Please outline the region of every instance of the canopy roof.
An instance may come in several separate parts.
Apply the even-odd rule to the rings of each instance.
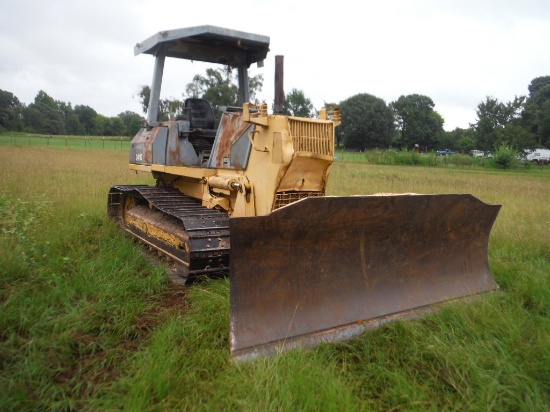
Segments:
[[[244,65],[248,67],[253,63],[264,60],[269,50],[270,37],[207,25],[194,27],[162,31],[137,44],[134,49],[135,56],[143,53],[155,55],[164,55],[170,57],[228,65],[232,67],[238,67]]]

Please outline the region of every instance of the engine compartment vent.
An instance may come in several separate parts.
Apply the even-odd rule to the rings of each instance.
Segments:
[[[313,120],[299,120],[295,118],[289,118],[289,125],[295,151],[301,151],[317,153],[323,155],[334,156],[334,128],[332,122],[322,122]]]
[[[292,203],[305,198],[312,197],[320,197],[324,196],[324,192],[318,192],[305,191],[301,192],[284,192],[276,193],[272,210],[275,210]]]

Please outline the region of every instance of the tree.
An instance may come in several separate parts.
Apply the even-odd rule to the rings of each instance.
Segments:
[[[184,102],[173,98],[169,99],[168,98],[164,99],[161,99],[159,103],[159,113],[160,111],[159,119],[164,121],[169,120],[174,120],[179,116],[183,115]]]
[[[127,132],[125,124],[121,118],[117,116],[118,117],[113,117],[107,118],[107,121],[105,122],[103,134],[105,136],[125,136]]]
[[[327,111],[327,115],[331,115],[334,111],[336,109],[340,106],[336,103],[331,103],[324,101],[323,106],[326,110]],[[337,146],[340,146],[341,140],[341,134],[337,132],[336,131],[335,137]],[[318,116],[318,111],[317,114]]]
[[[126,111],[119,114],[118,117],[121,118],[126,127],[126,135],[131,137],[136,135],[142,126],[142,121],[141,117],[137,113],[130,111]]]
[[[33,103],[28,106],[24,113],[25,126],[36,133],[51,134],[57,135],[65,132],[63,117],[62,113],[56,101],[41,89],[37,94]]]
[[[6,91],[0,90],[0,131],[4,130],[17,131],[21,131],[23,126],[22,117],[22,113],[25,107],[20,102],[18,98],[10,92]]]
[[[219,117],[219,106],[239,106],[238,85],[234,82],[238,81],[233,74],[233,70],[228,66],[222,69],[220,68],[214,69],[210,68],[206,70],[206,77],[198,74],[193,77],[193,81],[186,86],[186,92],[185,96],[188,98],[202,98],[208,101],[213,107],[215,116]],[[262,90],[263,82],[263,75],[259,75],[249,77],[249,89],[250,101],[255,102],[257,93]]]
[[[159,100],[159,108],[158,119],[165,120],[176,117],[182,113],[183,109],[184,100],[188,98],[201,98],[206,100],[211,104],[214,111],[214,115],[219,119],[219,108],[222,106],[239,106],[239,101],[238,86],[232,69],[228,66],[222,69],[220,68],[215,69],[209,68],[206,71],[206,76],[198,74],[194,76],[192,82],[187,84],[185,92],[181,101],[172,98]],[[263,84],[263,75],[249,77],[249,89],[250,101],[257,103],[256,98],[258,92],[261,91]],[[137,95],[145,115],[148,109],[151,92],[150,86],[141,85]]]
[[[490,151],[495,149],[503,143],[507,143],[516,149],[522,149],[530,147],[533,143],[533,134],[522,126],[522,113],[525,96],[515,97],[514,101],[506,103],[499,102],[498,99],[487,96],[485,101],[480,103],[476,111],[477,121],[474,125],[476,136],[476,142],[479,148],[485,151]]]
[[[314,114],[314,108],[311,100],[304,95],[303,91],[293,88],[291,92],[286,95],[283,104],[283,113],[287,115],[299,117],[312,117]]]
[[[475,140],[471,137],[467,136],[463,136],[457,141],[455,150],[459,151],[462,153],[466,154],[475,149],[476,148],[475,144]]]
[[[503,121],[500,114],[502,110],[502,105],[497,99],[487,96],[485,102],[481,102],[478,106],[476,113],[478,119],[475,124],[476,136],[476,142],[481,149],[485,151],[489,151],[496,147],[495,145],[496,139],[496,130],[500,127],[504,127]]]
[[[475,144],[475,134],[473,128],[465,129],[460,128],[456,127],[453,131],[444,131],[440,140],[439,143],[440,148],[444,149],[446,148],[455,151],[464,150],[469,150],[476,149]],[[467,146],[471,143],[475,146],[467,149]]]
[[[537,120],[537,131],[539,138],[538,143],[546,148],[550,148],[550,98],[543,103],[542,107],[538,113]]]
[[[313,104],[311,102],[304,94],[303,91],[293,88],[291,92],[286,95],[283,104],[283,113],[287,115],[299,117],[312,117],[314,112]]]
[[[550,112],[548,113],[550,98],[550,76],[544,76],[533,79],[528,87],[529,95],[525,104],[524,110],[522,114],[523,126],[536,136],[535,146],[541,145],[542,146],[550,147],[550,132],[548,125]]]
[[[54,99],[45,92],[42,90],[40,90],[35,97],[34,104],[47,106],[54,110],[59,110],[59,109],[58,105]]]
[[[261,74],[257,74],[259,75],[249,77],[249,99],[251,103],[257,104],[261,103],[257,97],[257,93],[258,93],[262,90],[263,84],[263,75]]]
[[[95,119],[97,115],[97,112],[89,106],[81,105],[77,105],[74,109],[74,113],[78,118],[81,125],[83,129],[83,134],[90,135],[94,134],[95,128]]]
[[[148,114],[147,113],[148,108],[150,99],[151,91],[151,90],[150,86],[146,85],[141,85],[138,94],[139,99],[144,115]]]
[[[529,102],[540,108],[550,97],[550,76],[541,76],[533,79],[528,87],[529,92],[529,96],[528,98]]]
[[[35,106],[31,104],[25,109],[23,113],[24,125],[25,131],[32,132],[41,133],[44,128],[45,120],[43,115]]]
[[[336,130],[339,135],[338,139],[342,139],[345,146],[349,148],[364,149],[383,147],[389,147],[393,141],[395,129],[394,126],[394,118],[392,110],[383,100],[370,94],[362,93],[353,96],[345,100],[340,103],[342,123]]]
[[[58,107],[62,115],[65,131],[65,133],[72,135],[84,135],[84,129],[79,120],[78,116],[74,112],[71,103],[67,103],[60,101],[56,101]]]
[[[173,98],[159,99],[159,105],[157,117],[158,121],[165,121],[173,119],[183,114],[184,102]],[[149,103],[151,91],[150,86],[142,85],[138,94],[143,111],[144,114],[147,114]]]
[[[497,128],[495,135],[496,137],[494,147],[499,147],[502,145],[508,146],[514,150],[519,151],[528,148],[535,148],[537,145],[536,136],[531,133],[518,122],[510,122],[503,128]]]
[[[82,125],[80,123],[79,119],[77,115],[73,113],[70,113],[65,119],[65,130],[67,134],[72,135],[84,135],[84,129]]]
[[[336,109],[340,107],[339,106],[337,103],[332,102],[328,102],[324,101],[323,103],[323,107],[327,110],[328,113],[332,112]]]
[[[107,117],[99,114],[97,114],[94,119],[93,122],[93,127],[91,135],[98,136],[103,136],[107,128],[107,127],[109,120]]]
[[[444,133],[443,127],[444,121],[440,114],[433,110],[434,106],[432,99],[427,96],[416,94],[406,96],[402,95],[395,101],[391,103],[395,116],[397,129],[399,133],[399,144],[403,147],[412,148],[416,143],[421,146],[433,148],[437,145]]]
[[[193,77],[193,81],[187,85],[186,90],[187,97],[192,98],[202,98],[208,101],[212,105],[216,118],[220,106],[238,106],[238,87],[234,82],[232,71],[228,65],[223,69],[218,68],[216,69],[208,68],[206,71],[206,77],[198,74]]]

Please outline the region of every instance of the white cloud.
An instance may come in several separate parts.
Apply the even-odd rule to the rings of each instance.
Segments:
[[[506,102],[518,95],[527,94],[527,86],[533,78],[549,74],[550,56],[546,51],[550,38],[550,3],[545,0],[503,1],[415,1],[397,0],[389,1],[293,2],[286,0],[228,2],[215,0],[205,3],[174,2],[166,0],[72,1],[7,0],[2,7],[3,23],[0,28],[0,89],[10,91],[26,104],[31,103],[39,90],[43,90],[55,99],[90,106],[101,114],[112,116],[126,110],[140,111],[139,102],[133,97],[140,85],[150,83],[154,59],[149,55],[133,56],[133,45],[161,30],[209,24],[271,36],[271,52],[263,69],[251,69],[252,74],[264,73],[264,89],[260,96],[272,102],[274,55],[285,55],[285,90],[298,87],[318,108],[325,102],[338,102],[360,92],[373,94],[389,102],[404,94],[417,93],[431,97],[436,105],[435,109],[444,117],[446,130],[466,126],[475,121],[475,108],[488,94]],[[190,62],[168,62],[163,89],[163,96],[179,97],[194,74],[204,72],[204,65]]]

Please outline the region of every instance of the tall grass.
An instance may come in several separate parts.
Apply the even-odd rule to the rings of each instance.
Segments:
[[[535,166],[528,162],[521,162],[516,159],[516,154],[513,150],[508,149],[507,158],[503,168],[502,159],[502,152],[499,157],[495,154],[492,158],[474,157],[466,155],[458,154],[447,156],[437,156],[435,152],[419,153],[405,149],[401,151],[376,149],[359,152],[340,149],[336,152],[337,159],[341,162],[365,163],[375,165],[410,166],[422,166],[444,168],[487,168],[524,170],[528,170]]]
[[[548,410],[550,399],[550,235],[550,173],[546,170],[499,171],[478,169],[390,166],[345,162],[334,163],[327,194],[338,195],[415,192],[420,193],[471,193],[489,203],[504,204],[492,232],[489,254],[492,269],[501,290],[473,302],[453,304],[421,320],[394,322],[346,343],[326,345],[307,351],[294,351],[240,365],[231,361],[228,346],[229,280],[204,280],[190,287],[171,286],[161,269],[148,264],[136,243],[122,235],[106,217],[106,192],[116,183],[152,183],[149,176],[128,171],[126,152],[6,146],[0,148],[0,363],[0,404],[3,410],[316,410]]]

